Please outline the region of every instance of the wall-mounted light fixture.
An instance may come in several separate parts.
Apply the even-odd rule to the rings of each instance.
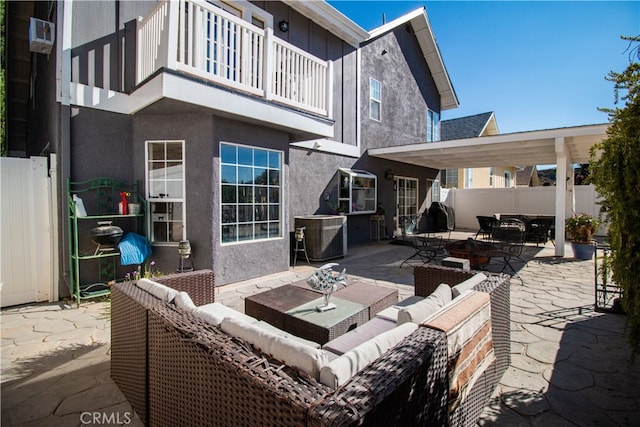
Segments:
[[[385,179],[390,180],[394,179],[394,177],[393,173],[391,169],[387,169],[385,172]]]
[[[287,32],[289,28],[289,24],[288,21],[284,20],[283,20],[279,22],[278,26],[281,32]]]
[[[388,53],[386,49],[383,49],[381,53],[382,56],[386,55]]]

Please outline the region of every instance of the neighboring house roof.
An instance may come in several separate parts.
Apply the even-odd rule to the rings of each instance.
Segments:
[[[426,9],[422,7],[379,27],[374,29],[369,32],[369,40],[377,37],[391,31],[399,26],[410,23],[417,39],[423,55],[430,70],[441,98],[440,110],[445,110],[459,107],[459,102],[445,66],[438,46],[426,13]]]
[[[284,3],[303,15],[311,19],[316,23],[347,42],[356,47],[368,38],[368,32],[332,6],[324,1],[283,0]]]
[[[518,166],[516,169],[516,186],[529,186],[532,182],[533,175],[536,170],[536,166],[525,166],[520,168]],[[537,179],[537,173],[536,176]]]
[[[493,111],[479,114],[441,121],[440,141],[459,139],[479,137],[480,136],[494,135],[499,133]]]

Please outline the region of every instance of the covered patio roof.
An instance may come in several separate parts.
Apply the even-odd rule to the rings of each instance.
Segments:
[[[419,144],[371,149],[367,152],[371,156],[440,170],[465,168],[528,165],[540,165],[553,164],[557,166],[556,174],[558,178],[556,184],[555,213],[556,241],[555,252],[557,256],[564,256],[564,225],[566,217],[575,211],[572,164],[577,163],[588,163],[590,156],[590,148],[605,138],[608,123],[582,126],[532,131]],[[563,176],[568,179],[558,179]]]
[[[502,166],[529,165],[557,164],[558,156],[557,148],[562,148],[570,163],[588,163],[590,147],[605,137],[608,124],[597,124],[574,127],[531,131],[436,142],[372,149],[368,151],[370,156],[442,170],[447,169]],[[562,139],[563,147],[556,147],[557,139]]]

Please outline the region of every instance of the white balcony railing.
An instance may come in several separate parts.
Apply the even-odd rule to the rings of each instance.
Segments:
[[[141,20],[138,25],[137,73],[136,85],[162,67],[185,72],[230,87],[298,108],[331,117],[332,96],[332,61],[324,61],[274,36],[271,28],[261,29],[214,6],[201,0],[163,1],[149,16]]]

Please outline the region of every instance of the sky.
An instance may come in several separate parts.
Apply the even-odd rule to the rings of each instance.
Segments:
[[[442,111],[443,120],[493,111],[501,134],[505,133],[604,123],[608,122],[608,114],[598,111],[598,107],[614,108],[613,84],[604,78],[612,71],[623,71],[629,63],[628,42],[620,39],[621,35],[640,36],[640,1],[615,2],[575,1],[566,2],[544,1],[528,2],[486,1],[337,1],[328,2],[367,31],[382,25],[384,13],[387,23],[417,8],[425,7],[446,68],[459,100],[460,108]]]

